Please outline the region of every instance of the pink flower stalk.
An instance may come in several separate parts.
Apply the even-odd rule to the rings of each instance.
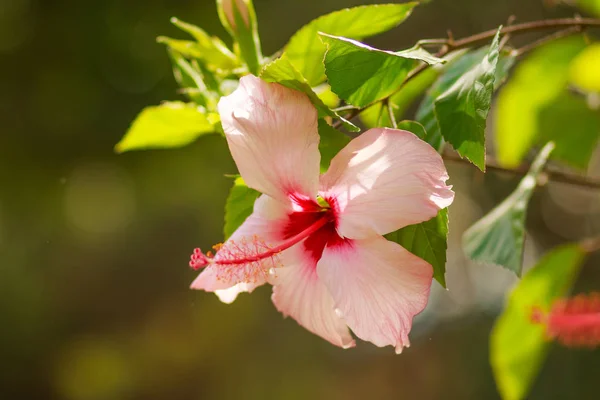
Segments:
[[[595,347],[600,345],[600,293],[593,293],[588,296],[584,295],[578,295],[573,298],[560,300],[554,303],[549,313],[544,313],[539,307],[535,307],[532,312],[531,317],[532,322],[545,325],[547,336],[552,340],[556,340],[568,347]]]
[[[348,348],[355,345],[348,327],[360,338],[381,346],[393,345],[399,354],[409,343],[408,335],[414,316],[423,310],[426,305],[432,280],[432,266],[381,235],[427,220],[452,203],[454,194],[445,183],[448,178],[442,159],[431,147],[410,132],[385,128],[372,129],[354,139],[335,156],[328,171],[319,177],[320,155],[318,149],[317,112],[305,94],[274,83],[267,83],[250,75],[241,79],[239,89],[219,102],[219,111],[231,153],[246,184],[262,193],[254,205],[254,211],[225,244],[217,248],[214,257],[195,250],[190,266],[204,269],[190,287],[216,293],[223,302],[231,303],[240,292],[250,292],[266,282],[273,285],[272,301],[280,312],[295,319],[300,325],[338,346]]]

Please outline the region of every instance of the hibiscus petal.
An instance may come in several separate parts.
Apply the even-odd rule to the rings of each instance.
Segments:
[[[298,245],[286,251],[283,260],[284,267],[277,269],[271,281],[274,285],[272,299],[277,309],[286,316],[291,316],[302,326],[311,332],[322,337],[337,346],[345,348],[355,347],[355,343],[346,324],[335,312],[333,300],[326,287],[319,279],[316,272],[316,261],[306,253],[302,245]]]
[[[440,155],[429,145],[410,132],[384,128],[377,128],[368,131],[353,140],[335,156],[328,171],[321,178],[322,195],[337,207],[339,214],[338,231],[342,236],[352,238],[365,238],[375,233],[383,235],[409,225],[430,219],[436,215],[439,209],[449,206],[453,202],[454,194],[445,183],[448,175]]]
[[[281,239],[281,233],[287,221],[287,215],[290,210],[289,206],[285,206],[280,202],[266,195],[262,195],[256,200],[253,213],[232,235],[223,245],[215,256],[215,260],[224,257],[223,253],[230,253],[237,248],[243,251],[243,246],[252,247],[256,242],[274,244]],[[234,273],[218,264],[212,264],[206,267],[191,285],[192,289],[203,290],[216,293],[223,302],[231,303],[240,292],[251,292],[257,287],[265,283],[268,276],[268,271],[273,265],[274,259],[268,258],[262,261],[243,265],[238,265],[234,267],[240,273]]]
[[[235,300],[240,293],[245,292],[251,293],[256,287],[261,286],[256,284],[244,283],[239,283],[229,288],[221,290],[215,290],[215,293],[217,296],[223,303],[230,304]]]
[[[252,75],[247,75],[240,80],[240,86],[231,95],[221,98],[218,106],[224,131],[233,157],[242,177],[248,186],[282,201],[287,201],[290,195],[313,199],[317,196],[320,156],[318,148],[317,112],[306,95],[275,83],[267,83]]]
[[[428,263],[412,254],[396,243],[391,242],[380,236],[375,236],[368,239],[353,240],[326,247],[317,267],[318,276],[324,283],[333,297],[335,304],[341,315],[355,334],[360,338],[371,342],[380,347],[391,345],[395,347],[397,354],[410,344],[408,337],[413,317],[424,309],[426,305],[432,280],[432,268]]]

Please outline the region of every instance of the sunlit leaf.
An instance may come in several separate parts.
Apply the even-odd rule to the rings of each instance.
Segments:
[[[485,157],[486,153],[485,140],[485,129],[493,92],[496,71],[499,55],[499,37],[500,31],[498,31],[484,60],[463,74],[454,84],[435,99],[434,108],[440,131],[444,140],[450,143],[460,156],[466,158],[474,164],[481,170],[485,172]]]
[[[386,31],[398,25],[406,19],[418,3],[413,1],[413,3],[376,5],[370,5],[341,10],[319,17],[303,27],[294,34],[284,49],[286,55],[292,63],[307,80],[311,86],[315,86],[325,80],[325,72],[322,62],[326,49],[318,36],[319,32],[356,39],[363,39]]]
[[[340,102],[339,98],[336,94],[332,92],[331,88],[328,84],[324,83],[314,88],[313,89],[317,95],[326,106],[332,109],[338,106]]]
[[[325,120],[320,119],[318,127],[320,138],[319,149],[321,156],[321,171],[324,172],[328,169],[331,161],[338,152],[350,142],[350,138],[346,135],[330,126]]]
[[[575,58],[570,65],[569,74],[570,82],[574,84],[582,90],[590,92],[600,92],[600,42],[587,47],[579,54]],[[598,3],[600,9],[600,0]]]
[[[412,79],[403,84],[400,90],[389,98],[389,102],[391,105],[396,119],[400,119],[404,118],[407,110],[419,96],[421,96],[433,83],[440,74],[441,69],[437,68],[431,67],[417,75]],[[387,113],[383,110],[384,104],[378,103],[363,111],[360,115],[361,120],[366,127],[370,128],[378,126],[392,126]]]
[[[328,81],[334,93],[354,106],[363,107],[387,96],[396,91],[411,69],[415,66],[416,59],[430,63],[441,63],[445,61],[435,57],[421,49],[415,48],[399,52],[395,52],[380,50],[351,39],[322,34],[321,38],[327,46],[327,50],[324,61]]]
[[[427,136],[427,133],[423,125],[416,121],[406,120],[398,122],[397,127],[398,129],[405,130],[411,132],[423,140],[426,140]]]
[[[440,152],[444,143],[434,109],[434,100],[444,92],[454,85],[461,76],[474,67],[482,62],[488,51],[487,47],[483,47],[473,51],[456,54],[452,54],[452,59],[444,66],[438,66],[436,70],[441,67],[442,72],[439,77],[427,92],[418,109],[415,117],[425,128],[428,134],[427,141]],[[503,83],[510,69],[514,62],[514,57],[506,53],[501,53],[496,70],[496,76],[494,82],[495,90]]]
[[[432,265],[434,272],[434,278],[444,287],[446,288],[445,273],[448,227],[448,209],[439,210],[438,216],[426,222],[408,226],[392,233],[385,235],[386,238],[399,244],[412,253],[428,262]]]
[[[525,398],[545,359],[549,348],[544,335],[544,326],[531,323],[531,313],[534,306],[547,310],[555,299],[565,296],[572,286],[584,259],[584,252],[579,245],[566,245],[555,249],[543,257],[537,265],[527,272],[510,296],[503,314],[499,317],[492,331],[490,343],[490,359],[497,386],[504,400],[519,400]]]
[[[192,36],[195,40],[195,46],[192,46],[197,50],[197,54],[193,56],[204,60],[207,65],[211,65],[223,69],[232,69],[238,66],[239,62],[236,57],[218,37],[212,37],[203,30],[197,26],[187,23],[176,18],[172,18],[171,22],[176,26]],[[166,43],[170,45],[167,41]]]
[[[289,88],[297,90],[307,94],[309,98],[318,111],[321,117],[327,116],[342,120],[346,128],[352,131],[359,131],[358,127],[343,118],[324,104],[323,102],[313,90],[301,73],[284,56],[264,66],[259,77],[268,82],[277,82]]]
[[[596,16],[600,17],[600,0],[576,0],[577,4],[584,10]]]
[[[158,41],[164,43],[185,55],[204,60],[207,65],[222,69],[229,70],[239,66],[239,62],[237,58],[217,36],[211,36],[198,26],[187,23],[175,18],[171,18],[171,23],[180,29],[192,36],[195,40],[195,42],[160,37]],[[191,52],[180,51],[183,44],[185,50],[186,46]],[[193,45],[189,44],[188,42],[193,43]]]
[[[533,163],[528,174],[524,177],[515,191],[500,204],[466,231],[463,237],[463,247],[467,256],[473,260],[499,265],[514,272],[517,276],[521,275],[522,269],[523,251],[525,231],[525,222],[527,206],[537,183],[537,178],[554,147],[554,143],[548,143],[540,152]]]
[[[227,199],[225,209],[225,218],[224,233],[225,239],[228,239],[247,218],[252,214],[255,201],[260,195],[259,192],[246,186],[245,182],[241,177],[237,177],[234,182]]]
[[[540,141],[540,112],[564,92],[567,87],[570,63],[585,46],[585,40],[580,36],[575,36],[554,41],[536,49],[515,68],[514,74],[498,95],[495,118],[495,127],[497,160],[504,166],[513,168],[519,165],[532,147]]]
[[[196,42],[190,40],[186,40],[174,39],[167,37],[161,36],[157,38],[157,42],[164,44],[169,48],[178,52],[186,57],[191,58],[202,58],[202,52],[200,48]]]
[[[400,51],[395,52],[383,51],[385,53],[391,53],[391,55],[399,56],[404,58],[408,58],[424,62],[430,65],[441,64],[447,63],[445,59],[437,57],[433,55],[421,47],[417,45],[411,48]],[[368,46],[371,50],[382,51],[382,50],[375,49]]]
[[[212,110],[216,110],[216,103],[218,99],[218,94],[209,91],[204,81],[204,78],[199,68],[198,64],[193,65],[179,53],[173,50],[169,50],[169,55],[171,59],[173,67],[173,72],[175,79],[185,95],[197,104],[208,108]]]
[[[212,117],[196,105],[179,102],[167,102],[157,106],[147,107],[139,114],[122,140],[114,147],[118,153],[133,150],[156,148],[172,148],[187,145],[203,134],[214,132]]]

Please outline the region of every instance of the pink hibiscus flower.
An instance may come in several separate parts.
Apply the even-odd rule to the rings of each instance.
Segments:
[[[248,186],[264,194],[256,200],[253,213],[217,251],[214,257],[205,256],[196,248],[190,266],[204,269],[190,287],[216,293],[222,301],[229,303],[241,292],[248,292],[265,283],[273,284],[272,300],[279,311],[295,319],[300,325],[338,346],[346,348],[356,345],[348,328],[357,336],[378,346],[393,345],[398,353],[409,344],[408,336],[414,316],[423,310],[427,303],[433,273],[431,265],[381,235],[427,220],[452,203],[454,194],[445,183],[448,176],[442,160],[432,147],[407,131],[379,128],[369,130],[353,140],[335,156],[328,171],[320,176],[319,136],[317,129],[317,112],[305,94],[277,84],[265,82],[253,76],[245,76],[236,91],[219,102],[219,110],[228,144],[239,171]]]

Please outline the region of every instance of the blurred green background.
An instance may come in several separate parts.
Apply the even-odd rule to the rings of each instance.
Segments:
[[[451,230],[447,292],[435,283],[428,309],[419,316],[412,333],[412,347],[397,357],[391,348],[379,349],[366,342],[346,351],[334,347],[281,316],[270,303],[270,288],[264,287],[228,306],[220,303],[214,295],[187,289],[196,274],[186,266],[193,247],[207,248],[222,240],[223,207],[231,181],[223,175],[237,172],[222,139],[212,134],[183,149],[115,154],[112,150],[142,107],[178,97],[165,49],[154,41],[157,35],[183,37],[169,22],[171,15],[187,20],[225,38],[212,0],[81,1],[73,0],[0,0],[0,399],[54,399],[77,400],[132,399],[497,399],[488,359],[488,336],[507,289],[517,280],[501,268],[467,263],[459,246],[462,231],[514,189],[519,179],[511,175],[478,174],[472,166],[448,164],[457,199],[451,209]],[[380,48],[407,48],[420,38],[444,36],[447,28],[457,37],[498,26],[514,13],[520,21],[571,15],[572,9],[547,7],[541,0],[482,1],[478,0],[437,0],[421,7],[398,29],[369,41]],[[600,194],[553,182],[536,193],[528,218],[527,267],[553,245],[600,232]],[[600,368],[600,352],[554,349],[531,394],[532,399],[598,399],[597,379]],[[265,54],[278,50],[295,30],[316,16],[341,8],[375,1],[339,0],[255,0]],[[600,290],[599,257],[588,259],[577,290]],[[589,173],[600,174],[600,157],[594,157]]]

